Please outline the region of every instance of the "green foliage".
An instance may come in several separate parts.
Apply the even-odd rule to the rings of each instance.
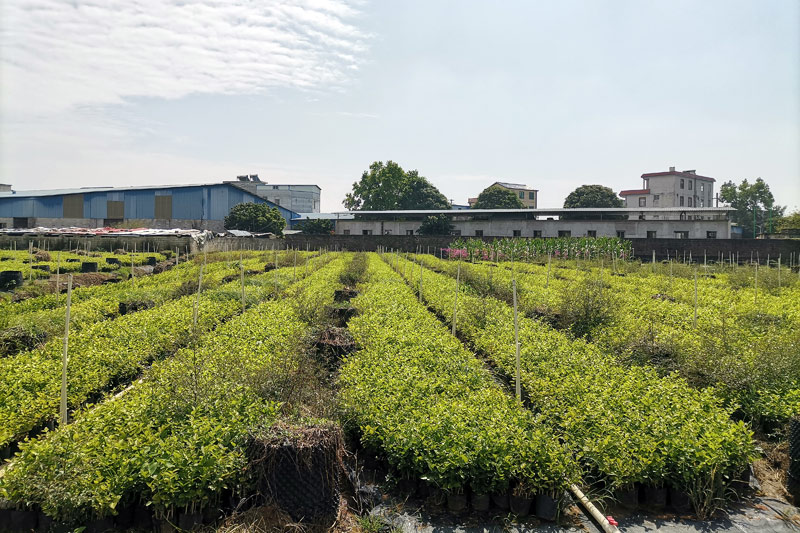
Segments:
[[[800,230],[800,211],[796,211],[788,215],[781,217],[777,222],[776,226],[778,231],[782,232],[788,230]]]
[[[600,185],[582,185],[570,193],[566,198],[564,204],[564,208],[619,208],[624,207],[624,202],[613,190],[608,187]],[[592,215],[587,215],[569,213],[560,215],[560,219],[569,220],[596,218]],[[624,219],[627,215],[604,215],[604,219]]]
[[[503,391],[477,358],[466,350],[418,300],[411,290],[375,256],[371,254],[366,283],[361,286],[362,293],[352,302],[360,314],[349,321],[349,329],[361,349],[346,360],[339,374],[344,404],[358,428],[364,445],[385,457],[401,476],[420,477],[448,491],[459,491],[468,485],[477,493],[507,489],[512,482],[522,482],[536,490],[559,490],[575,479],[575,465],[564,448],[550,431],[538,423],[536,417]]]
[[[478,197],[476,203],[471,207],[474,209],[520,209],[525,208],[524,204],[514,192],[497,185],[492,185],[481,192]]]
[[[785,210],[785,206],[776,205],[774,198],[767,183],[762,178],[758,178],[751,184],[745,178],[738,186],[732,181],[726,181],[720,188],[720,198],[735,210],[731,215],[732,220],[742,228],[744,237],[751,238],[762,232],[772,232],[777,221],[782,217]]]
[[[707,514],[711,508],[704,495],[722,493],[755,455],[750,432],[743,424],[730,421],[732,408],[723,406],[720,398],[713,389],[695,390],[677,376],[660,377],[651,368],[626,366],[617,362],[614,356],[583,340],[572,340],[541,322],[524,317],[519,319],[522,385],[542,423],[551,428],[569,446],[582,466],[584,480],[600,480],[610,489],[635,483],[667,484],[689,491],[698,514]],[[475,348],[487,354],[508,376],[515,373],[513,312],[509,305],[493,298],[475,295],[464,289],[458,299],[457,329]],[[424,271],[423,296],[427,304],[447,318],[453,314],[456,263],[423,256],[425,263],[447,272],[450,276]],[[474,270],[484,278],[491,269],[496,285],[510,283],[512,274],[509,270],[461,263],[461,270]],[[419,268],[406,268],[406,261],[397,258],[398,266],[412,286],[418,284]]]
[[[335,226],[333,221],[328,219],[309,219],[298,224],[298,228],[305,234],[328,235],[332,234],[334,232]]]
[[[317,294],[300,301],[295,297],[304,292],[291,285],[292,296],[260,303],[169,358],[155,363],[144,379],[125,395],[79,412],[76,422],[22,444],[13,465],[0,480],[0,497],[17,502],[36,503],[50,516],[67,521],[85,521],[88,516],[111,516],[126,504],[145,503],[164,515],[178,508],[201,508],[220,505],[219,499],[226,489],[245,498],[255,482],[249,476],[244,446],[252,428],[268,426],[279,418],[299,386],[291,380],[304,363],[299,357],[312,326],[300,318],[307,306],[331,303],[336,285],[323,281],[337,278],[346,261],[342,258],[317,271],[328,260],[320,258],[304,286]],[[269,293],[277,282],[282,291],[296,277],[292,267],[255,276],[248,288],[260,300]]]
[[[600,185],[582,185],[570,193],[566,198],[564,202],[564,208],[620,208],[624,206],[624,203],[611,188]]]
[[[439,214],[426,217],[421,224],[419,229],[417,231],[418,234],[423,235],[450,235],[453,227],[450,217],[444,214]]]
[[[286,222],[279,210],[264,203],[260,204],[249,202],[236,204],[224,219],[224,225],[226,229],[231,229],[242,230],[257,233],[272,233],[276,235],[282,235]]]
[[[444,195],[424,177],[420,176],[416,170],[406,172],[396,163],[390,160],[385,163],[381,161],[376,161],[371,164],[369,170],[363,172],[361,180],[353,184],[353,191],[347,194],[343,203],[346,208],[352,210],[401,210],[424,209],[450,209],[450,203]]]
[[[536,261],[547,260],[548,256],[554,259],[594,259],[602,256],[608,259],[626,259],[632,255],[632,242],[623,239],[607,237],[594,238],[584,237],[559,237],[557,238],[535,238],[531,239],[515,238],[495,239],[491,241],[484,241],[480,239],[457,239],[450,246],[451,256],[457,256],[471,260],[522,261]]]

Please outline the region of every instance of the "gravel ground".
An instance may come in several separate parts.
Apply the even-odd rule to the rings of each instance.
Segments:
[[[734,505],[721,516],[711,521],[702,522],[676,516],[634,513],[623,517],[616,517],[621,532],[628,533],[657,532],[672,533],[725,532],[748,533],[800,533],[800,510],[782,500],[755,497],[746,502]],[[481,533],[498,532],[523,533],[527,532],[538,533],[562,532],[603,533],[601,529],[576,508],[571,508],[567,520],[570,525],[558,525],[551,523],[541,523],[534,519],[516,524],[511,516],[459,517],[444,513],[431,513],[410,502],[394,501],[389,499],[374,508],[371,514],[383,517],[388,527],[406,533]]]

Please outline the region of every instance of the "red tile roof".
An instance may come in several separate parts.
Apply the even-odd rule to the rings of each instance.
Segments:
[[[665,172],[659,172],[642,174],[641,177],[644,178],[665,176],[674,175],[694,179],[706,180],[714,182],[716,181],[714,178],[702,176],[692,173],[688,172],[674,171],[669,171]]]
[[[650,189],[640,189],[636,190],[626,190],[620,191],[619,195],[621,196],[632,195],[650,194]]]

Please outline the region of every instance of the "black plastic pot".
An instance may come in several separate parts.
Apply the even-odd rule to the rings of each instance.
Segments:
[[[557,515],[558,507],[556,499],[548,494],[540,494],[536,496],[535,505],[535,515],[542,520],[555,521]]]
[[[17,287],[22,286],[24,279],[21,271],[5,271],[0,273],[0,290],[6,291],[15,289]]]
[[[32,268],[33,269],[49,272],[51,271],[51,269],[50,265],[33,265]]]
[[[667,503],[667,489],[664,487],[646,486],[644,490],[645,500],[645,505],[654,510],[661,510],[665,508]]]
[[[684,491],[671,487],[670,486],[669,491],[670,507],[679,513],[686,513],[691,511],[692,507],[688,494]]]
[[[81,272],[84,273],[93,273],[98,271],[98,263],[96,262],[82,262],[81,265]]]
[[[615,494],[615,499],[621,506],[632,509],[638,507],[639,503],[639,487],[635,485],[629,487],[617,490]]]
[[[796,417],[790,422],[789,429],[789,452],[790,462],[787,479],[787,487],[789,491],[795,498],[795,505],[800,499],[800,417]]]
[[[533,503],[533,498],[516,496],[512,494],[509,499],[511,512],[520,517],[524,517],[529,515],[531,507]]]
[[[465,511],[467,508],[467,495],[462,493],[460,494],[452,493],[448,493],[447,498],[447,502],[448,510],[451,512],[457,513]]]
[[[508,510],[510,506],[509,496],[507,492],[498,492],[492,494],[492,501],[495,506],[500,510]]]
[[[477,512],[486,512],[489,510],[491,502],[491,497],[488,493],[484,494],[478,494],[473,492],[471,497],[471,501],[472,509]]]
[[[117,265],[121,264],[119,259],[117,258],[111,257],[107,257],[105,261],[109,264],[117,264]]]
[[[146,258],[146,263],[144,264],[151,266],[155,266],[157,263],[157,258],[152,256]]]

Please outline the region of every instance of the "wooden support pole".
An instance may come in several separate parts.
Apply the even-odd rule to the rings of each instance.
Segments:
[[[68,423],[67,403],[67,379],[68,357],[68,350],[69,330],[71,306],[72,278],[72,274],[68,275],[68,284],[66,310],[65,327],[63,346],[61,395],[60,402],[60,422],[63,426]]]
[[[515,371],[515,384],[516,394],[518,401],[521,401],[521,396],[520,365],[521,367],[520,358],[520,346],[519,339],[518,316],[516,280],[512,279],[513,302],[514,316],[515,349],[516,364]]]
[[[460,260],[457,266],[457,281],[454,302],[453,316],[452,323],[452,335],[455,336],[456,334],[457,307],[459,291],[460,283]]]
[[[243,254],[240,250],[240,271],[241,293],[241,298],[242,312],[244,312],[246,307],[245,300],[245,294],[244,275]]]
[[[696,328],[697,326],[697,317],[698,295],[698,290],[697,273],[695,269],[694,276],[694,312],[693,327]]]

